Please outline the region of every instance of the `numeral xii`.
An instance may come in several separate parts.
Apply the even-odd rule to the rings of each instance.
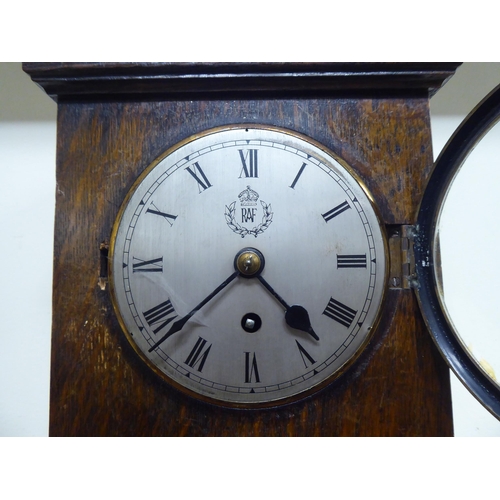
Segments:
[[[249,177],[258,178],[258,149],[248,149],[245,155],[244,150],[239,150],[238,149],[242,165],[242,169],[239,178],[243,177]]]

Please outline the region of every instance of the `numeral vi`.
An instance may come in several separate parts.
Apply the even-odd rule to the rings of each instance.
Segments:
[[[245,352],[245,383],[251,383],[254,381],[259,384],[260,378],[255,353]]]

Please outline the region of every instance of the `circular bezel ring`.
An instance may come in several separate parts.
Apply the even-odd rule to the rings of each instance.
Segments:
[[[476,145],[500,119],[500,85],[484,98],[466,118],[452,136],[437,159],[422,200],[418,214],[416,235],[414,244],[417,281],[416,293],[425,322],[437,346],[449,366],[458,378],[482,405],[500,420],[500,388],[480,367],[467,351],[460,339],[447,312],[439,292],[439,281],[436,273],[439,268],[436,232],[438,223],[438,218],[449,188],[458,171]]]

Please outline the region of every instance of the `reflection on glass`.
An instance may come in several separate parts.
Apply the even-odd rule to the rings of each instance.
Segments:
[[[435,246],[435,259],[439,259],[440,248],[441,269],[437,266],[437,279],[446,311],[455,330],[471,357],[496,383],[500,385],[500,123],[497,123],[483,138],[461,166],[449,188],[438,219],[438,239]]]

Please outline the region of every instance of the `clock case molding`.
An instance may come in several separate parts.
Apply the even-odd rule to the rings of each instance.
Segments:
[[[405,284],[407,229],[416,223],[419,206],[433,166],[430,126],[429,99],[456,70],[458,63],[25,63],[22,68],[58,103],[57,170],[51,371],[50,436],[448,436],[453,434],[449,370],[425,325],[414,291]],[[166,149],[192,135],[214,127],[238,123],[259,123],[291,129],[317,140],[348,162],[371,192],[387,230],[391,259],[391,276],[379,326],[365,350],[349,370],[329,386],[299,402],[270,409],[229,409],[195,400],[164,383],[139,360],[120,329],[105,282],[105,248],[122,201],[140,173]]]

